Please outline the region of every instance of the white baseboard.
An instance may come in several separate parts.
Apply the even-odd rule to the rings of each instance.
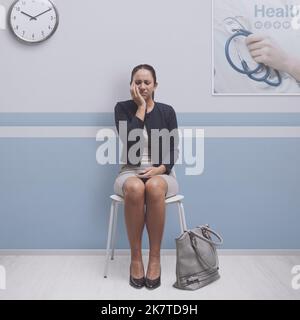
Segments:
[[[105,249],[0,249],[0,256],[23,255],[99,255],[103,256],[107,254]],[[300,255],[300,249],[218,249],[219,256],[220,255],[259,255],[273,256],[282,255],[296,256]],[[176,256],[176,249],[162,249],[161,252],[162,255]],[[115,249],[115,255],[130,255],[130,249]],[[142,250],[143,255],[147,255],[149,253],[149,249]]]

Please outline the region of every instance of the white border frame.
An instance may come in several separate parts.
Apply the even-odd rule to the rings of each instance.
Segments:
[[[300,96],[300,92],[298,93],[268,93],[270,94],[264,93],[215,93],[214,90],[214,4],[215,0],[212,0],[211,5],[211,43],[212,47],[211,66],[211,92],[212,96],[218,97],[225,96]]]

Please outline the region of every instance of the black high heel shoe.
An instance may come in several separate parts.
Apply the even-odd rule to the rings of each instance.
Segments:
[[[160,276],[157,278],[152,280],[148,278],[145,279],[145,287],[149,289],[154,289],[158,288],[161,284],[161,278]]]
[[[135,278],[131,275],[131,271],[130,270],[129,284],[133,287],[137,289],[143,288],[145,285],[145,277],[139,278]]]
[[[130,274],[129,284],[133,287],[137,289],[143,288],[145,285],[145,277],[139,278],[140,279],[136,278],[133,278]]]
[[[160,270],[160,274],[157,278],[153,279],[149,279],[147,276],[145,279],[145,287],[152,290],[153,289],[154,289],[158,288],[161,284],[161,268]]]

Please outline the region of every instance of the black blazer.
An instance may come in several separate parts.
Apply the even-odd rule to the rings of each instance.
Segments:
[[[117,102],[114,110],[115,114],[115,124],[120,137],[123,143],[126,141],[127,145],[127,150],[123,150],[122,157],[122,161],[128,164],[140,166],[141,154],[140,150],[136,151],[137,162],[135,163],[130,162],[128,156],[128,152],[131,147],[141,139],[138,136],[135,141],[129,141],[128,138],[129,133],[134,129],[143,129],[145,124],[147,130],[149,143],[148,144],[149,151],[151,151],[151,129],[166,129],[170,132],[172,132],[166,144],[166,140],[160,137],[154,141],[159,141],[159,145],[154,149],[156,152],[151,154],[151,160],[154,166],[158,167],[163,164],[166,168],[166,174],[169,174],[174,164],[178,158],[178,147],[179,141],[178,128],[176,114],[173,108],[169,105],[157,102],[151,112],[145,114],[144,122],[135,115],[138,108],[136,104],[133,100]],[[120,134],[119,127],[119,121],[127,121],[127,134]]]

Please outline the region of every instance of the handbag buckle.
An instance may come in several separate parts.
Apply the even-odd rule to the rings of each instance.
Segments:
[[[204,237],[210,240],[212,240],[212,239],[209,233],[206,228],[209,228],[209,226],[207,223],[204,228],[203,226],[202,229],[202,233]]]

